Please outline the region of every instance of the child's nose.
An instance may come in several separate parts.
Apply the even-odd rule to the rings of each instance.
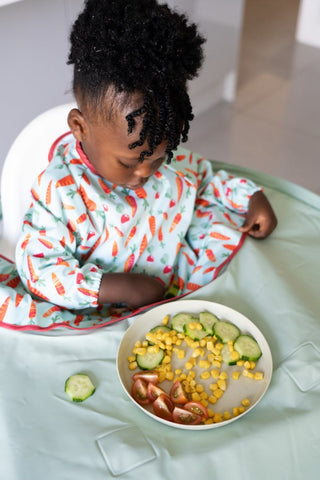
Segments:
[[[135,175],[140,178],[149,178],[154,172],[152,163],[147,161],[143,161],[142,163],[138,165],[138,166],[135,170]]]

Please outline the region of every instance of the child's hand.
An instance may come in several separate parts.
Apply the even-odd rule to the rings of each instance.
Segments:
[[[99,303],[125,303],[129,309],[135,309],[142,306],[147,305],[163,300],[164,294],[164,287],[158,280],[146,274],[128,273],[114,273],[103,275],[99,292]]]
[[[238,229],[242,232],[247,232],[251,236],[258,239],[262,239],[270,235],[275,228],[277,224],[277,219],[271,206],[268,200],[261,190],[253,194],[249,202],[249,205],[245,221],[241,228]]]

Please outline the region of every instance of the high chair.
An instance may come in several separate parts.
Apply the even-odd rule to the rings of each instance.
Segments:
[[[48,162],[48,153],[52,144],[60,135],[69,130],[67,119],[68,112],[75,107],[75,103],[68,103],[53,108],[46,111],[38,116],[27,125],[18,136],[11,147],[5,160],[2,172],[0,187],[3,217],[2,234],[0,241],[0,254],[14,261],[16,243],[21,231],[23,217],[31,202],[31,196],[30,191],[32,184],[36,177],[46,166]]]

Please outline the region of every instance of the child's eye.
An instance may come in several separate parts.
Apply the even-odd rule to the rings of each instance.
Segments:
[[[119,163],[122,167],[128,169],[132,169],[136,167],[133,165],[129,165],[124,163],[120,161],[119,162]]]

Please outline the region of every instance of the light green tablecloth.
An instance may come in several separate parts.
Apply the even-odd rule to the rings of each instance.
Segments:
[[[192,479],[285,480],[318,479],[320,463],[320,313],[319,279],[320,275],[320,197],[292,184],[251,171],[234,167],[234,172],[243,174],[262,184],[278,216],[279,225],[271,237],[263,241],[247,240],[226,271],[212,283],[192,294],[188,298],[209,300],[224,304],[239,311],[253,321],[264,334],[271,348],[274,364],[274,372],[269,390],[258,405],[244,417],[223,427],[199,432],[181,430],[158,423],[138,409],[125,394],[118,380],[115,361],[118,345],[128,325],[127,321],[99,330],[86,333],[50,332],[44,335],[0,329],[0,382],[0,480],[104,480],[108,478],[135,480],[144,478],[186,480]],[[96,393],[83,404],[71,404],[64,392],[64,383],[67,376],[80,371],[89,373],[97,385]],[[105,440],[114,449],[107,464],[101,452]],[[122,427],[129,427],[110,436],[105,436]],[[130,468],[141,460],[147,460],[142,465]]]

